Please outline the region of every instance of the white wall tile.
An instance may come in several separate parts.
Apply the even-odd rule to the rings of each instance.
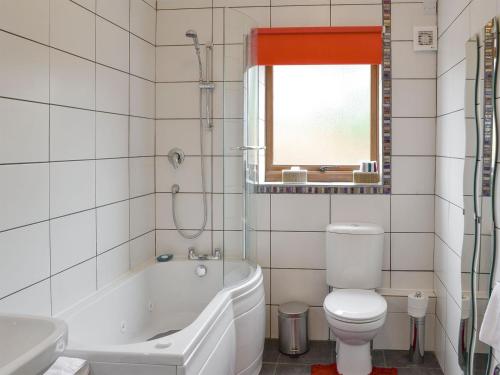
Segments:
[[[423,26],[436,25],[437,20],[435,15],[426,15],[424,12],[422,3],[396,3],[391,6],[392,16],[392,40],[413,40],[413,26]]]
[[[437,60],[435,52],[425,53],[413,51],[413,41],[403,41],[401,42],[392,42],[392,61],[393,65],[392,70],[392,76],[395,78],[436,78],[436,62]]]
[[[392,121],[392,155],[426,155],[430,156],[435,154],[435,144],[436,122],[435,118],[394,118]]]
[[[52,294],[52,311],[55,316],[64,310],[70,307],[96,290],[96,258],[91,259],[52,277],[52,282],[51,286]]]
[[[392,157],[392,194],[434,194],[435,162],[435,157]]]
[[[129,201],[121,202],[104,206],[97,209],[97,253],[101,253],[128,241],[129,237]]]
[[[203,232],[200,236],[195,239],[191,240],[186,239],[179,234],[175,229],[171,230],[157,230],[157,254],[171,253],[178,257],[185,258],[187,257],[189,247],[195,247],[196,250],[201,253],[209,253],[211,250],[215,235],[216,232],[208,231]],[[222,242],[222,232],[217,232],[221,236],[217,236],[220,241]],[[221,247],[222,247],[223,243],[220,243]],[[187,233],[191,233],[188,230]]]
[[[0,230],[4,230],[48,219],[49,213],[49,198],[48,194],[49,188],[49,169],[48,164],[21,164],[17,165],[6,165],[0,166],[0,180],[3,182],[0,185],[0,206],[5,214],[0,216]]]
[[[397,289],[408,289],[433,290],[433,271],[425,272],[391,271],[391,287]]]
[[[129,156],[153,156],[155,151],[155,120],[136,117],[130,117],[130,145]]]
[[[130,266],[129,244],[127,243],[98,256],[97,259],[97,289],[101,288],[114,280],[128,271]]]
[[[0,312],[10,314],[22,314],[46,316],[51,316],[51,305],[50,284],[50,280],[45,280],[0,300]]]
[[[185,36],[185,32],[189,29],[196,29],[201,44],[212,40],[212,9],[183,9],[181,10],[159,10],[157,16],[157,45],[181,45],[190,44],[193,42]]]
[[[271,208],[272,212],[271,219],[271,230],[308,231],[325,231],[326,225],[330,223],[329,212],[329,197],[325,195],[297,195],[280,194],[271,196]]]
[[[154,184],[155,179],[154,172],[155,162],[153,157],[142,157],[140,158],[130,158],[130,196],[135,197],[152,193],[156,190]]]
[[[150,6],[141,0],[130,0],[130,31],[136,35],[149,42],[153,44],[155,43],[156,21],[156,11]]]
[[[131,268],[137,267],[152,259],[155,255],[155,233],[154,231],[142,236],[135,239],[130,242],[130,260]]]
[[[160,83],[156,85],[156,114],[157,118],[165,119],[172,118],[198,118],[199,114],[199,105],[198,101],[199,89],[197,83]]]
[[[262,267],[270,267],[270,256],[271,238],[270,240],[271,233],[268,231],[256,231],[256,262]]]
[[[270,27],[271,18],[270,11],[271,8],[266,6],[262,7],[255,6],[257,7],[250,7],[246,8],[242,7],[236,9],[226,8],[224,16],[225,28],[224,43],[228,44],[235,43],[243,43],[244,39],[244,35],[248,34],[251,29],[257,27]],[[214,30],[217,30],[216,26],[221,22],[217,18],[218,14],[214,12]],[[216,43],[220,42],[218,36],[214,34],[214,42]]]
[[[135,198],[130,200],[130,237],[134,238],[152,230],[155,228],[155,195],[149,195],[143,197]]]
[[[382,25],[382,14],[380,5],[340,5],[332,6],[331,11],[331,20],[332,26],[375,26]]]
[[[271,7],[271,27],[291,27],[320,26],[329,26],[330,24],[329,6],[310,6],[306,7],[302,6],[284,6],[280,7]]]
[[[199,71],[197,58],[192,45],[180,45],[178,46],[160,46],[156,48],[156,57],[157,61],[156,68],[156,77],[158,82],[195,81],[199,81]],[[200,52],[202,61],[205,61],[206,56],[206,52],[205,48],[201,48]],[[190,39],[186,39],[184,44],[190,44]],[[213,70],[217,70],[216,65]],[[223,63],[222,61],[218,63]]]
[[[80,5],[93,12],[95,12],[95,0],[70,0]]]
[[[56,217],[67,214],[91,208],[95,206],[95,161],[75,161],[73,162],[59,162],[50,164],[50,211],[51,217]]]
[[[420,80],[409,80],[399,79],[392,81],[393,88],[392,103],[394,117],[434,117],[436,113],[436,92],[435,90],[436,84],[435,80],[430,79]]]
[[[48,161],[49,153],[49,107],[46,105],[28,102],[4,99],[0,99],[0,163],[20,163],[25,162]]]
[[[190,8],[208,8],[212,6],[212,0],[157,0],[157,9],[169,9]]]
[[[95,63],[83,59],[66,53],[51,49],[50,54],[51,63],[50,84],[50,97],[51,103],[82,108],[91,109],[95,109]],[[74,89],[78,86],[78,90]]]
[[[95,113],[91,111],[55,106],[50,106],[50,155],[51,161],[87,159],[95,158]]]
[[[0,96],[31,100],[36,101],[47,102],[49,95],[48,83],[49,77],[49,48],[27,40],[5,33],[0,33],[0,50],[10,52],[3,55],[0,61]]]
[[[96,217],[95,210],[90,210],[56,219],[50,221],[51,265],[51,273],[55,274],[84,261],[96,256]]]
[[[433,257],[434,253],[434,234],[430,233],[391,233],[391,268],[394,270],[424,270],[433,271],[434,265],[434,261]]]
[[[242,230],[243,216],[243,198],[242,194],[223,194],[223,199],[224,203],[223,210],[223,220],[224,230]],[[214,229],[219,229],[221,228],[216,226],[216,218],[214,218]],[[214,204],[214,217],[217,216],[216,209],[216,204]],[[220,197],[220,194],[219,194],[213,196],[217,196]]]
[[[325,234],[320,232],[271,232],[271,267],[276,268],[298,268],[321,269],[325,269]]]
[[[96,61],[105,65],[127,72],[129,71],[129,33],[121,28],[99,17],[96,20]]]
[[[391,230],[394,232],[434,232],[434,196],[430,195],[393,195],[391,199]]]
[[[271,217],[271,194],[251,194],[248,199],[247,206],[247,224],[251,227],[257,230],[271,230],[271,225],[270,221]]]
[[[182,193],[193,192],[201,193],[202,191],[201,166],[200,157],[193,157],[189,156],[185,158],[182,166],[175,170],[166,157],[156,157],[156,189],[160,192],[171,192],[171,188],[173,184],[179,184]],[[204,158],[205,174],[205,187],[206,191],[210,191],[212,186],[211,181],[211,164],[209,158]]]
[[[96,67],[96,109],[100,111],[110,112],[120,114],[129,114],[129,76],[117,70],[98,65]]]
[[[465,74],[465,60],[446,72],[437,82],[437,98],[439,99],[437,105],[437,115],[439,116],[453,112],[464,108],[464,100],[463,95],[447,95],[444,93],[457,92],[463,92],[464,88]]]
[[[137,77],[131,76],[130,79],[130,111],[131,115],[153,118],[155,111],[155,84]]]
[[[273,281],[271,288],[271,304],[279,304],[294,301],[301,301],[313,306],[322,306],[324,299],[328,293],[325,271],[304,270],[292,269],[271,269],[271,277]]]
[[[49,0],[20,0],[16,1],[3,1],[0,5],[0,28],[10,32],[45,44],[49,44]]]
[[[156,151],[157,155],[167,155],[170,150],[175,147],[181,148],[185,153],[187,155],[201,155],[199,138],[200,136],[200,124],[199,120],[158,120],[156,123]],[[204,149],[204,155],[211,155],[211,144],[212,136],[211,131],[203,127]]]
[[[139,38],[131,34],[130,39],[130,73],[151,80],[155,81],[155,46],[150,44]]]
[[[129,10],[130,6],[128,2],[121,0],[96,0],[96,10],[97,14],[127,30],[129,29]]]
[[[50,45],[57,48],[88,59],[95,60],[95,15],[87,10],[68,0],[50,0]]]
[[[128,183],[129,179],[129,175],[128,158],[122,158],[118,159],[114,159],[96,160],[96,204],[99,206],[115,202],[129,198],[129,187]]]
[[[366,222],[381,225],[385,232],[390,232],[390,197],[385,195],[331,195],[331,222]]]
[[[32,225],[4,232],[0,234],[0,252],[2,255],[2,261],[0,264],[0,298],[10,294],[42,280],[50,276],[49,224],[46,222],[38,224]]]
[[[96,158],[108,158],[127,157],[129,153],[128,151],[129,141],[129,119],[127,116],[96,112],[95,116],[96,120],[96,136],[95,140],[96,144]]]

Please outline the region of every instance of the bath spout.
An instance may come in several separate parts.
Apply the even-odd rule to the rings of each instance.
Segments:
[[[213,255],[211,254],[197,254],[195,248],[193,247],[189,247],[188,250],[188,259],[191,260],[221,260],[222,258],[222,253],[220,249],[216,248],[213,253]]]

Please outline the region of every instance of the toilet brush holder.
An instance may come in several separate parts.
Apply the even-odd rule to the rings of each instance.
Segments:
[[[428,297],[422,292],[418,291],[408,296],[408,313],[410,317],[410,337],[409,360],[414,363],[424,363],[425,347],[425,316],[428,304]]]

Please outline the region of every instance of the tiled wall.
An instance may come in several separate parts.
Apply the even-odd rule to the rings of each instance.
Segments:
[[[436,311],[436,351],[438,359],[446,374],[461,374],[457,359],[458,337],[458,327],[461,315],[461,261],[464,227],[462,211],[464,205],[462,180],[466,147],[465,138],[464,102],[465,62],[465,42],[473,35],[482,34],[484,25],[493,17],[500,14],[500,2],[493,0],[439,0],[438,26],[439,30],[439,45],[437,69],[437,118],[436,141],[436,159],[435,260],[435,270],[434,285],[437,296]],[[480,310],[484,310],[484,301],[481,301]],[[485,347],[479,343],[481,351]]]
[[[311,304],[311,338],[328,339],[328,331],[321,305],[328,290],[325,282],[324,245],[324,228],[329,222],[350,220],[375,222],[383,226],[387,233],[384,266],[384,288],[433,290],[435,141],[436,91],[436,53],[413,53],[413,25],[436,25],[436,15],[425,15],[421,1],[394,1],[392,7],[393,45],[393,195],[315,195],[259,194],[254,201],[258,208],[259,262],[264,268],[268,314],[268,335],[277,336],[277,308],[280,303],[295,299]],[[202,212],[199,175],[199,161],[196,59],[190,41],[183,36],[188,28],[198,29],[201,42],[209,40],[215,42],[216,127],[208,141],[207,164],[211,170],[212,205],[210,231],[194,242],[200,250],[209,251],[211,246],[224,246],[225,253],[241,250],[241,190],[238,186],[242,158],[227,148],[242,143],[241,126],[242,79],[240,55],[243,48],[237,35],[226,30],[237,29],[231,11],[222,7],[232,7],[234,11],[251,16],[258,26],[321,26],[382,24],[381,0],[198,0],[182,1],[164,0],[158,2],[157,23],[157,171],[157,252],[167,251],[185,254],[191,241],[182,240],[172,226],[170,206],[170,187],[173,181],[179,182],[186,192],[178,201],[186,227],[197,228]],[[380,347],[404,349],[408,347],[408,324],[405,297],[390,297],[388,322],[375,343]],[[189,167],[174,172],[164,157],[172,146],[179,146],[187,152]],[[428,331],[428,348],[434,348],[434,299],[429,308]],[[232,57],[224,59],[224,66],[219,66],[224,55]],[[223,86],[228,94],[222,97]]]
[[[17,0],[1,2],[0,7],[0,229],[0,311],[12,311],[31,314],[56,314],[112,280],[133,266],[154,255],[154,162],[155,0]]]

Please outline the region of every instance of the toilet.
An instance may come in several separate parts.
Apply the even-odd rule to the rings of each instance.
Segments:
[[[386,319],[387,307],[386,300],[374,290],[382,285],[382,268],[384,241],[384,229],[378,225],[366,223],[335,223],[327,226],[326,231],[326,273],[327,283],[332,289],[325,299],[323,305],[326,318],[330,328],[337,340],[337,368],[340,374],[347,375],[366,375],[372,372],[371,350],[370,343],[382,327]]]

